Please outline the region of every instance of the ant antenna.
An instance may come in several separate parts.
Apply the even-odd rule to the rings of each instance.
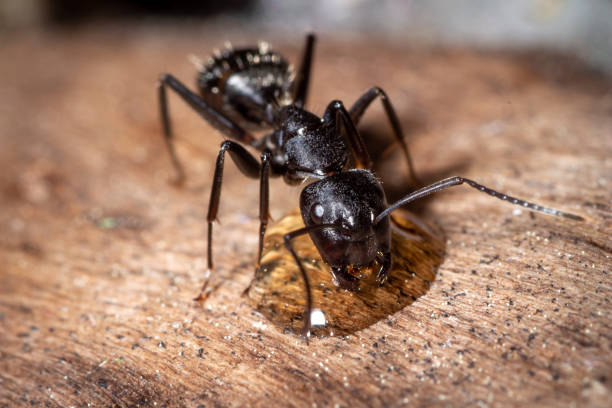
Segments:
[[[291,240],[301,235],[305,235],[311,231],[327,228],[338,228],[338,226],[334,224],[319,224],[317,225],[307,226],[303,228],[290,232],[284,235],[284,240],[285,246],[290,252],[298,266],[304,282],[306,291],[306,297],[307,301],[304,313],[304,325],[302,331],[302,335],[308,344],[308,338],[310,334],[311,324],[311,314],[313,310],[312,305],[312,297],[309,279],[306,272],[291,243]]]
[[[466,183],[470,186],[480,191],[488,194],[501,200],[509,202],[513,204],[522,206],[531,210],[549,215],[562,217],[579,221],[584,221],[583,217],[576,215],[522,200],[496,191],[475,182],[469,179],[461,177],[452,177],[437,182],[413,192],[393,204],[379,214],[374,221],[375,225],[396,209],[408,203],[444,189]]]

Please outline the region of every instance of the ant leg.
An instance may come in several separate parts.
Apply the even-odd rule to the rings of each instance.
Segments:
[[[266,152],[261,155],[260,187],[260,223],[259,242],[257,262],[257,270],[260,265],[263,248],[264,237],[270,215],[269,214],[269,181],[270,159],[270,154]]]
[[[185,178],[184,170],[176,154],[172,140],[172,132],[169,117],[166,93],[165,88],[160,84],[158,87],[158,94],[160,113],[164,135],[164,140],[177,175],[175,183],[180,185],[184,182]]]
[[[451,177],[429,185],[409,194],[390,206],[379,214],[374,221],[375,225],[394,210],[408,203],[436,192],[443,190],[447,188],[465,183],[473,188],[497,198],[529,209],[535,211],[550,215],[557,216],[579,221],[584,221],[583,217],[576,215],[522,200],[496,191],[475,182],[469,179],[461,177]]]
[[[295,84],[294,89],[293,102],[297,107],[301,108],[305,107],[310,79],[313,52],[315,40],[315,34],[309,33],[306,38],[306,42],[300,67],[296,76],[294,84]]]
[[[270,217],[269,212],[269,180],[270,158],[270,154],[266,152],[261,155],[260,187],[260,212],[259,210],[260,222],[259,239],[257,261],[255,271],[255,275],[259,271],[263,249],[264,238],[267,227],[268,221]],[[254,280],[254,278],[242,294],[244,297],[249,291]]]
[[[326,109],[324,116],[324,121],[334,121],[336,125],[336,129],[341,132],[344,130],[343,134],[356,162],[356,168],[366,168],[370,169],[372,165],[368,152],[362,137],[359,134],[349,114],[341,101],[336,101],[331,102]]]
[[[260,164],[246,149],[239,144],[229,140],[222,142],[217,158],[214,173],[207,217],[208,226],[207,239],[207,265],[208,271],[207,276],[213,269],[212,246],[212,238],[213,224],[217,217],[218,210],[219,206],[224,166],[225,152],[229,152],[230,156],[240,171],[247,177],[256,179],[260,173]],[[200,302],[206,299],[205,293],[208,283],[208,276],[198,296],[195,300]]]
[[[377,274],[377,280],[380,286],[384,285],[388,279],[392,264],[392,256],[391,251],[387,248],[378,253],[376,259],[381,263],[381,267]]]
[[[409,174],[411,180],[416,187],[422,185],[416,174],[411,157],[406,143],[404,137],[400,122],[394,109],[386,93],[380,88],[375,86],[366,91],[355,103],[350,110],[350,115],[355,125],[357,125],[365,111],[378,96],[381,101],[390,123],[394,137],[401,147],[405,157],[408,166]]]
[[[290,252],[298,266],[304,282],[306,291],[306,306],[303,317],[304,323],[301,335],[305,338],[307,343],[310,333],[311,325],[312,297],[309,279],[303,266],[291,244],[291,239],[309,232],[307,228],[303,228],[286,234],[284,236],[284,242],[286,247]]]
[[[291,240],[299,236],[307,234],[313,230],[327,228],[338,228],[333,224],[319,224],[305,227],[288,233],[284,235],[284,242],[285,246],[290,252],[298,266],[304,282],[306,291],[306,298],[307,300],[303,318],[304,320],[304,325],[301,333],[308,344],[308,338],[310,334],[311,324],[312,302],[312,294],[309,280],[305,270],[301,262],[291,244]]]
[[[191,91],[173,76],[169,74],[162,74],[160,78],[158,86],[158,94],[161,120],[164,134],[164,139],[172,160],[173,165],[177,173],[177,183],[182,183],[185,178],[184,170],[176,154],[172,140],[173,138],[166,92],[167,86],[174,91],[199,114],[215,128],[227,136],[238,141],[248,144],[252,144],[256,139],[250,134],[224,115],[204,102],[199,96]]]

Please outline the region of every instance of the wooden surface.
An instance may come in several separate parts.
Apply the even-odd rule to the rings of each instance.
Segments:
[[[0,46],[0,163],[0,331],[0,406],[402,406],[608,406],[612,397],[610,242],[612,167],[612,80],[589,70],[574,60],[540,51],[515,55],[461,50],[413,49],[384,41],[319,38],[309,107],[319,115],[334,97],[350,104],[372,84],[386,88],[399,113],[418,169],[427,181],[462,174],[502,191],[586,216],[584,224],[532,214],[464,187],[428,199],[415,209],[421,218],[441,228],[446,236],[446,254],[428,291],[403,309],[347,337],[316,338],[308,345],[292,333],[287,335],[255,310],[241,293],[252,278],[257,234],[257,184],[244,179],[229,164],[215,239],[217,289],[202,308],[193,303],[205,266],[205,215],[214,157],[222,138],[173,96],[170,101],[179,147],[189,178],[183,190],[168,185],[171,169],[160,135],[155,88],[158,73],[170,72],[192,85],[195,70],[185,58],[190,52],[204,56],[228,38],[240,45],[263,37],[295,61],[303,38],[223,30],[151,28],[100,27],[61,32],[4,34]],[[278,182],[271,183],[275,220],[296,206],[299,190]],[[402,185],[403,163],[394,155],[378,170],[393,198],[407,191]],[[378,106],[364,117],[363,133],[388,135],[388,125]]]

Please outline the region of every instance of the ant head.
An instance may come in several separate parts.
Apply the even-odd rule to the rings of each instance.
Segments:
[[[300,173],[304,177],[322,177],[328,174],[341,171],[348,159],[348,150],[343,138],[338,136],[336,130],[326,125],[321,118],[307,111],[292,105],[281,107],[277,117],[277,127],[285,156],[288,169]]]
[[[386,200],[381,185],[368,170],[351,170],[332,175],[308,185],[301,193],[300,206],[302,217],[306,227],[322,224],[330,224],[329,228],[312,230],[309,235],[325,261],[332,266],[354,265],[359,266],[370,264],[382,248],[388,248],[390,237],[388,217],[375,225],[375,217],[386,208]]]

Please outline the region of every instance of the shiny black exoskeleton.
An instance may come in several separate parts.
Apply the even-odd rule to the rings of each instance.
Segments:
[[[355,167],[371,167],[370,158],[364,142],[355,127],[368,107],[376,98],[380,98],[391,125],[396,140],[403,150],[411,178],[417,184],[409,154],[397,116],[385,92],[375,86],[361,96],[348,111],[340,101],[331,101],[321,118],[304,109],[308,88],[315,37],[308,34],[300,68],[295,73],[286,60],[263,43],[257,48],[234,50],[229,47],[211,57],[206,65],[200,67],[197,82],[200,95],[195,94],[170,74],[161,75],[159,87],[159,97],[162,123],[166,143],[180,183],[184,178],[184,171],[175,153],[167,103],[166,88],[172,89],[210,124],[232,140],[223,141],[216,162],[208,214],[208,268],[212,271],[212,227],[218,211],[226,151],[245,176],[260,179],[260,232],[258,262],[261,257],[264,236],[268,220],[268,176],[282,176],[288,184],[298,184],[309,178],[322,178]],[[262,152],[260,161],[251,155],[240,143],[252,146]],[[262,138],[256,138],[250,131],[272,130]]]
[[[308,233],[325,262],[329,264],[336,284],[347,289],[358,290],[358,281],[348,268],[368,266],[377,261],[380,266],[377,277],[381,285],[387,280],[392,265],[389,214],[395,209],[414,200],[449,187],[465,183],[497,198],[540,212],[575,219],[580,217],[513,198],[461,177],[452,177],[419,189],[388,207],[382,186],[371,171],[371,163],[364,143],[355,126],[373,100],[380,97],[396,138],[404,152],[414,184],[419,184],[416,180],[398,119],[385,93],[379,87],[370,88],[347,112],[341,101],[331,101],[321,118],[304,109],[309,81],[315,36],[308,35],[301,68],[294,74],[288,63],[264,44],[257,49],[227,50],[211,58],[207,66],[201,68],[198,78],[199,97],[170,75],[162,75],[159,88],[161,115],[165,139],[180,181],[185,177],[173,147],[166,96],[166,86],[172,89],[213,126],[230,138],[262,151],[260,162],[240,144],[232,140],[223,140],[216,163],[207,218],[208,224],[207,258],[209,271],[212,270],[212,227],[218,211],[226,151],[244,175],[260,180],[260,231],[257,263],[259,267],[269,212],[268,183],[269,176],[283,176],[288,183],[295,184],[310,178],[319,179],[303,188],[300,199],[300,208],[305,227],[285,234],[285,244],[298,265],[306,286],[307,304],[304,316],[304,335],[309,334],[312,302],[307,274],[292,246],[291,239]],[[271,129],[270,133],[258,140],[249,131]],[[203,286],[197,300],[203,300],[208,281]]]
[[[374,259],[378,260],[381,266],[378,276],[381,284],[385,282],[391,263],[389,218],[386,218],[375,225],[375,217],[387,208],[386,198],[381,185],[370,171],[354,169],[332,175],[309,185],[303,189],[300,199],[300,207],[303,221],[306,226],[316,228],[309,231],[311,238],[325,262],[331,266],[332,275],[339,286],[349,289],[358,289],[358,281],[346,271],[348,266],[366,266],[371,264]],[[334,227],[319,229],[315,226],[326,224]]]

